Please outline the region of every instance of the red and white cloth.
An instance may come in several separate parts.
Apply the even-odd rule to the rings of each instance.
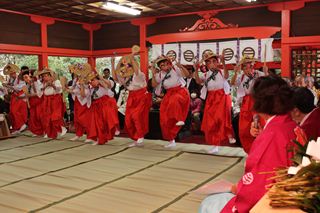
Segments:
[[[105,144],[108,140],[112,140],[114,136],[116,131],[119,127],[119,123],[117,111],[117,107],[116,102],[114,98],[109,96],[108,94],[113,94],[111,90],[100,86],[97,88],[91,88],[90,93],[91,93],[92,101],[91,106],[89,110],[90,123],[88,129],[88,138],[98,142],[99,146]]]

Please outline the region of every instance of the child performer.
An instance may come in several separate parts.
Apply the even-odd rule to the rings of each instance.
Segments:
[[[231,80],[231,85],[237,86],[237,95],[238,103],[241,103],[239,122],[239,135],[240,141],[245,152],[249,153],[252,144],[255,138],[250,134],[251,123],[253,122],[253,118],[255,118],[257,125],[261,125],[263,121],[257,121],[259,118],[252,110],[254,103],[251,94],[251,90],[253,85],[258,77],[268,75],[267,67],[265,66],[263,67],[264,73],[254,69],[254,66],[257,59],[251,58],[247,56],[240,61],[239,65],[235,67],[235,74]],[[242,67],[243,73],[239,74],[241,69]]]
[[[178,133],[181,128],[185,123],[184,122],[188,114],[190,103],[190,96],[188,90],[184,87],[185,83],[183,78],[189,74],[187,69],[177,62],[175,67],[169,58],[164,56],[159,56],[155,62],[152,67],[152,86],[156,87],[156,94],[159,95],[165,90],[166,92],[160,106],[160,124],[163,138],[169,141],[165,148],[176,147],[175,139]],[[157,68],[161,71],[157,72]]]
[[[125,127],[128,134],[130,138],[134,140],[134,142],[128,146],[130,147],[143,145],[144,136],[148,133],[149,129],[149,111],[152,104],[152,96],[147,90],[147,84],[145,74],[141,72],[137,63],[134,58],[133,54],[126,56],[122,57],[117,65],[117,67],[115,70],[114,63],[114,59],[112,59],[112,72],[114,80],[125,87],[129,91],[129,95],[127,100],[125,114]]]
[[[42,125],[41,118],[44,112],[42,107],[43,97],[42,98],[43,93],[41,90],[41,82],[35,78],[32,78],[29,71],[25,71],[22,73],[22,77],[27,86],[27,102],[29,105],[29,115],[28,126],[30,131],[32,132],[33,136],[43,136],[45,131]]]
[[[43,110],[42,120],[45,131],[45,138],[49,137],[55,139],[55,138],[64,136],[68,130],[64,126],[63,116],[64,114],[64,109],[65,109],[62,97],[62,87],[60,81],[55,79],[55,74],[50,68],[46,68],[41,71],[37,74],[42,78],[43,102],[42,106]]]
[[[9,75],[9,79],[8,84],[3,84],[7,89],[8,93],[11,95],[10,104],[10,113],[9,113],[12,124],[12,128],[14,132],[11,133],[13,134],[17,134],[25,130],[27,127],[26,122],[27,124],[27,115],[28,117],[27,107],[26,96],[23,90],[23,89],[26,85],[24,81],[21,79],[21,76],[17,76],[17,73],[19,73],[19,69],[16,65],[12,64],[9,64],[4,67],[4,71],[3,71],[5,75]]]
[[[71,141],[75,141],[82,137],[84,133],[89,133],[88,127],[90,127],[90,119],[89,110],[91,103],[91,97],[89,85],[85,78],[85,77],[91,73],[91,68],[90,64],[86,63],[84,64],[77,64],[69,66],[70,71],[77,77],[73,79],[72,86],[69,87],[68,91],[72,94],[72,98],[74,101],[74,124],[76,136],[70,139]],[[93,141],[87,138],[85,142],[91,142]]]
[[[89,112],[89,116],[91,117],[90,125],[88,128],[88,138],[94,141],[93,145],[104,145],[108,140],[112,140],[117,131],[119,127],[119,122],[118,118],[116,101],[113,97],[114,93],[110,90],[113,86],[113,81],[108,80],[104,79],[96,74],[92,72],[88,77],[91,87],[90,91],[91,97],[91,104]]]
[[[201,129],[205,134],[206,143],[214,146],[208,153],[215,153],[219,151],[219,146],[226,141],[229,141],[229,143],[234,143],[233,132],[231,122],[231,98],[227,90],[228,84],[227,80],[229,75],[227,70],[225,68],[223,72],[218,68],[219,62],[219,57],[212,52],[208,50],[203,56],[203,58],[200,64],[204,61],[208,71],[204,75],[200,77],[198,72],[195,72],[195,78],[198,84],[204,84],[201,91],[201,98],[206,99]],[[221,59],[224,67],[224,56],[222,56]]]

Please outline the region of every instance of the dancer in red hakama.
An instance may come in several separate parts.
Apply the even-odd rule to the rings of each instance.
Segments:
[[[107,141],[112,140],[119,128],[119,122],[118,118],[116,101],[113,97],[114,95],[111,89],[113,86],[113,81],[107,80],[99,76],[95,73],[91,73],[88,78],[90,80],[91,90],[90,88],[91,100],[91,104],[89,112],[90,119],[90,125],[88,128],[88,138],[94,141],[93,145],[104,145]]]
[[[239,122],[239,135],[240,141],[245,152],[249,153],[252,144],[255,138],[250,134],[251,123],[253,122],[253,118],[255,114],[252,109],[253,109],[254,102],[251,96],[251,89],[256,79],[262,76],[267,75],[267,69],[264,65],[264,73],[254,69],[254,65],[257,60],[253,58],[246,56],[240,62],[237,67],[236,65],[235,74],[231,80],[231,84],[237,86],[237,100],[240,105],[241,103]],[[259,125],[263,126],[264,120],[259,121]],[[242,68],[243,72],[239,76],[239,73]],[[256,119],[260,119],[257,116]]]
[[[89,109],[91,105],[91,95],[88,80],[87,82],[86,78],[91,72],[91,68],[90,64],[86,63],[84,64],[77,64],[69,66],[70,71],[76,76],[73,80],[72,85],[68,88],[68,92],[72,93],[72,98],[74,101],[74,122],[75,132],[76,136],[70,139],[72,141],[76,141],[85,134],[88,134],[89,130],[91,117],[90,116]],[[92,142],[88,137],[84,142]]]
[[[114,64],[114,59],[112,59],[112,71],[114,80],[125,87],[125,89],[129,90],[129,94],[126,105],[125,116],[125,127],[128,134],[130,138],[135,141],[128,146],[130,147],[143,145],[144,136],[148,133],[149,129],[149,114],[150,108],[152,104],[152,99],[151,95],[147,90],[146,86],[147,86],[145,74],[141,72],[137,63],[134,58],[133,54],[129,55],[121,58],[115,69]]]
[[[24,80],[27,86],[27,94],[28,98],[27,102],[29,106],[29,112],[28,127],[31,132],[32,132],[33,136],[40,136],[44,135],[44,129],[42,125],[41,118],[44,112],[43,111],[42,103],[43,99],[42,94],[43,96],[43,92],[41,89],[41,82],[34,77],[30,76],[30,71],[26,71],[22,73],[23,80]]]
[[[229,75],[227,70],[225,68],[222,72],[218,67],[219,63],[219,56],[215,55],[210,50],[203,55],[203,60],[199,63],[205,62],[206,67],[208,71],[201,76],[199,76],[198,70],[195,75],[195,78],[198,83],[204,85],[201,90],[201,98],[206,99],[203,119],[201,129],[205,134],[206,143],[214,146],[208,153],[215,153],[219,151],[218,147],[226,142],[234,143],[233,132],[231,122],[231,106],[230,87],[227,81]]]
[[[165,94],[161,103],[160,108],[160,124],[163,138],[170,142],[164,147],[168,148],[176,146],[175,139],[179,131],[184,124],[189,111],[190,103],[190,96],[188,90],[184,87],[185,83],[183,78],[189,74],[187,69],[177,62],[174,66],[169,58],[164,56],[159,56],[155,62],[152,66],[152,71],[153,75],[152,80],[152,84],[156,89],[156,95]]]
[[[12,130],[13,130],[12,134],[17,134],[25,130],[27,127],[26,123],[27,123],[28,112],[27,111],[27,102],[26,95],[24,91],[26,87],[26,86],[25,82],[21,79],[21,75],[17,76],[17,73],[19,73],[19,69],[16,65],[12,64],[9,64],[4,67],[4,71],[3,71],[5,75],[9,75],[9,80],[7,84],[3,84],[6,89],[7,93],[11,95],[10,104],[10,117],[12,124]]]
[[[62,87],[60,81],[55,79],[55,74],[51,69],[46,68],[41,71],[40,70],[38,74],[42,80],[43,100],[42,105],[43,109],[42,121],[45,132],[45,138],[49,137],[55,139],[53,138],[61,137],[66,134],[67,130],[64,126],[63,116],[64,114],[65,108],[62,97]]]

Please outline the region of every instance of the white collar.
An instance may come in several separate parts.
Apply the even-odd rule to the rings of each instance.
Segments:
[[[275,115],[271,117],[267,120],[265,125],[264,128],[264,130],[271,121],[273,119],[277,116]]]

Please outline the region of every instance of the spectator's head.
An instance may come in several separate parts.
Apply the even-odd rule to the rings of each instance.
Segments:
[[[21,73],[26,72],[24,71],[29,71],[29,67],[27,66],[22,66],[21,69]]]
[[[185,67],[188,71],[188,75],[185,77],[190,78],[192,78],[192,76],[194,72],[195,71],[194,66],[190,65],[185,65]]]
[[[198,92],[196,90],[192,90],[194,91],[191,91],[190,95],[192,99],[194,99],[198,97]]]
[[[301,87],[303,87],[305,84],[304,80],[304,76],[300,75],[299,75],[295,77],[294,82],[294,86]]]
[[[313,77],[309,76],[307,76],[306,78],[305,76],[305,81],[306,87],[312,89],[314,85],[315,81]]]
[[[293,101],[294,108],[293,109],[291,112],[292,119],[298,123],[300,123],[305,116],[305,115],[309,113],[315,108],[314,103],[314,98],[315,98],[313,94],[308,88],[302,87],[296,87],[298,88],[294,88]]]
[[[109,78],[110,76],[110,69],[109,68],[105,68],[103,71],[104,78]]]
[[[254,109],[257,113],[271,116],[276,115],[283,115],[289,113],[293,108],[293,90],[289,86],[282,78],[273,76],[267,76],[265,77],[261,77],[257,79],[253,86],[252,91],[253,98],[255,102],[254,105]]]

